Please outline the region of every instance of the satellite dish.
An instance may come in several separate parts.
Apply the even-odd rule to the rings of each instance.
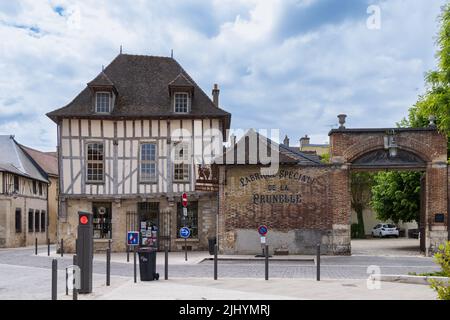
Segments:
[[[99,208],[98,209],[98,214],[103,215],[106,213],[106,208],[105,207],[101,207]]]

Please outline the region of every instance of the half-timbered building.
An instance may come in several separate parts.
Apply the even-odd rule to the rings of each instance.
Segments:
[[[105,247],[111,239],[113,251],[126,250],[126,232],[138,229],[141,222],[148,221],[158,227],[159,245],[169,245],[171,250],[180,250],[184,245],[177,232],[181,226],[187,225],[193,232],[187,243],[188,250],[206,249],[209,238],[216,234],[217,192],[212,183],[216,179],[207,162],[221,151],[225,131],[229,128],[231,115],[219,107],[219,89],[215,84],[211,100],[174,58],[120,54],[67,105],[47,114],[57,124],[60,183],[59,237],[64,239],[65,249],[74,250],[78,211],[93,212],[95,248]],[[182,213],[181,196],[184,192],[188,194],[189,203],[187,217]]]

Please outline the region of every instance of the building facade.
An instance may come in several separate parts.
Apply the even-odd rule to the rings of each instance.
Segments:
[[[19,144],[15,141],[13,136],[0,136],[0,247],[19,247],[33,245],[37,238],[38,244],[47,244],[49,219],[48,212],[48,188],[49,182],[45,173],[24,151]]]
[[[48,232],[47,230],[48,238],[52,244],[57,241],[58,207],[59,181],[58,164],[58,160],[56,152],[44,152],[21,145],[22,150],[46,173],[49,182],[48,187]]]
[[[260,237],[257,230],[260,225],[268,226],[266,242],[270,247],[270,253],[282,252],[292,254],[314,254],[319,243],[323,254],[344,255],[351,254],[351,227],[352,217],[350,187],[350,173],[356,171],[399,170],[415,170],[424,172],[424,177],[421,181],[420,249],[426,256],[436,251],[439,245],[450,239],[448,214],[449,206],[449,185],[447,163],[447,139],[432,126],[425,128],[348,129],[344,127],[330,131],[330,163],[323,163],[309,154],[294,150],[285,145],[279,145],[261,135],[250,132],[226,151],[226,158],[234,160],[219,165],[219,247],[224,254],[256,254],[261,252]],[[261,172],[268,165],[260,160],[260,153],[251,148],[251,141],[263,141],[257,148],[267,148],[269,154],[278,154],[278,170],[269,174]],[[244,156],[239,157],[239,148]]]
[[[208,248],[208,237],[214,236],[216,231],[217,193],[210,185],[214,178],[209,162],[217,153],[222,151],[224,133],[230,124],[230,114],[219,108],[219,90],[216,84],[212,92],[213,100],[209,98],[173,58],[120,54],[67,106],[49,113],[49,117],[57,123],[58,134],[60,201],[58,237],[63,239],[68,250],[74,250],[79,211],[93,212],[94,218],[94,241],[95,249],[105,248],[111,239],[113,251],[126,250],[126,232],[139,229],[142,222],[158,227],[159,247],[167,245],[172,250],[180,250],[184,245],[178,234],[179,227],[186,226],[191,227],[192,235],[188,240],[187,249],[195,250]],[[182,193],[187,193],[189,202],[187,216],[182,214],[181,197]]]

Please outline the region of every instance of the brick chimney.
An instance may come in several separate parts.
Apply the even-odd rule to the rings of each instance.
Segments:
[[[287,135],[286,135],[283,141],[283,145],[287,146],[288,148],[289,146],[289,139]]]
[[[213,102],[215,106],[219,108],[219,95],[220,91],[217,84],[214,84],[214,86],[212,92]]]
[[[310,139],[305,133],[305,136],[300,138],[300,149],[305,146],[306,146],[310,144]]]

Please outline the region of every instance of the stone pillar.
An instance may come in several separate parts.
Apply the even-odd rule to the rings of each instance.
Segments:
[[[425,235],[426,239],[426,255],[431,255],[436,251],[440,244],[445,243],[448,239],[448,185],[449,185],[447,164],[443,162],[434,162],[427,165],[426,176],[426,215],[425,220],[427,226]],[[443,222],[435,221],[439,214],[444,214],[444,218]]]
[[[351,215],[351,206],[350,183],[349,176],[350,172],[347,164],[342,164],[338,165],[335,165],[331,174],[330,185],[330,190],[332,214],[332,233],[331,248],[329,248],[330,253],[337,255],[351,255],[351,249],[350,227]]]

